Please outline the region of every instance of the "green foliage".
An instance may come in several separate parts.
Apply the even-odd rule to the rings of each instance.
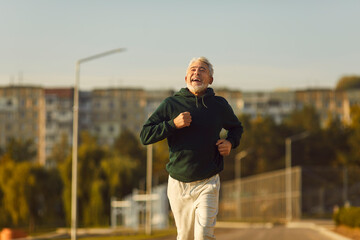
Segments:
[[[70,147],[68,143],[68,136],[65,134],[63,134],[59,142],[53,146],[52,152],[51,152],[49,157],[47,160],[48,163],[47,164],[51,166],[56,166],[64,162],[67,158],[70,153]]]
[[[13,161],[8,161],[0,166],[0,201],[1,203],[0,208],[2,213],[0,219],[0,226],[22,226],[29,225],[30,230],[34,230],[37,223],[48,224],[62,224],[59,221],[59,215],[61,218],[61,203],[60,198],[62,187],[60,178],[56,170],[48,170],[38,165],[33,164],[29,162],[25,162],[17,163]]]
[[[129,157],[123,157],[116,155],[118,156],[112,156],[102,161],[101,166],[106,176],[107,181],[109,184],[109,193],[111,197],[121,198],[132,192],[133,188],[137,187],[138,180],[135,173],[139,167],[139,165]]]
[[[282,124],[278,125],[270,117],[260,117],[251,120],[249,116],[243,115],[239,117],[244,127],[244,133],[241,140],[240,147],[233,151],[230,156],[225,159],[225,167],[224,171],[221,175],[223,180],[228,180],[233,179],[236,154],[244,150],[248,153],[245,158],[241,160],[241,176],[246,176],[278,169],[284,168],[285,162],[285,138],[301,133],[305,131],[309,132],[309,136],[305,138],[292,143],[292,166],[323,166],[327,167],[360,166],[360,134],[360,106],[353,107],[351,112],[352,124],[349,126],[344,125],[340,120],[330,116],[328,121],[325,127],[321,129],[319,117],[315,109],[308,106],[301,110],[297,110],[293,112],[286,118]]]
[[[140,163],[146,163],[146,153],[144,149],[141,145],[138,138],[131,132],[129,130],[125,129],[115,141],[113,148],[119,154],[123,156],[128,156],[137,161]]]
[[[337,212],[334,213],[333,218],[337,226],[338,225],[344,225],[355,228],[355,227],[359,228],[360,226],[360,207],[342,207],[344,208],[340,208]]]
[[[277,169],[283,167],[283,161],[277,161],[283,158],[284,144],[282,132],[272,119],[268,117],[263,118],[259,117],[252,121],[251,129],[248,129],[248,148],[249,156],[255,160],[253,161],[248,161],[243,163],[244,170],[248,169],[254,174],[268,171]]]
[[[105,150],[96,143],[96,139],[86,132],[81,133],[81,144],[78,149],[78,167],[77,171],[78,173],[77,182],[78,184],[77,189],[78,207],[78,214],[79,224],[96,225],[98,220],[95,216],[89,216],[89,210],[94,200],[99,193],[103,198],[102,191],[92,195],[95,191],[93,186],[94,182],[99,180],[102,176],[100,167],[101,161],[105,156]],[[65,190],[63,194],[67,223],[70,224],[71,212],[71,191],[72,169],[72,159],[68,158],[66,162],[61,167],[61,175],[63,179]]]
[[[340,91],[347,90],[356,89],[360,89],[360,76],[352,75],[348,76],[343,76],[338,82],[336,88],[336,90]]]
[[[18,139],[13,138],[8,142],[3,155],[8,155],[8,157],[16,162],[30,161],[34,160],[37,154],[36,148],[34,143],[31,139],[26,140]]]
[[[359,152],[360,146],[360,107],[358,104],[357,106],[353,106],[351,109],[351,114],[352,122],[350,126],[351,133],[352,133],[349,138],[348,143],[350,147],[350,156],[348,157],[350,165],[360,165],[360,150]]]
[[[284,120],[284,124],[289,128],[295,133],[299,133],[305,131],[312,133],[316,132],[320,130],[320,119],[318,114],[315,108],[311,106],[305,106],[303,109],[299,110],[294,110],[287,119]]]
[[[105,226],[109,224],[110,208],[110,201],[111,197],[121,198],[132,192],[133,188],[138,187],[138,183],[142,176],[141,173],[144,169],[141,164],[144,160],[144,152],[137,138],[128,131],[124,131],[119,137],[112,149],[106,148],[98,145],[95,137],[86,132],[81,133],[81,144],[78,149],[78,191],[77,195],[78,203],[78,218],[79,226]],[[71,190],[72,168],[72,158],[68,157],[64,163],[60,164],[60,169],[64,185],[63,198],[67,224],[70,225],[71,209]]]

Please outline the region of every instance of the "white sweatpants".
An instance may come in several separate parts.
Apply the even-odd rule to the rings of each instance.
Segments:
[[[169,176],[168,187],[168,196],[171,208],[174,216],[177,229],[177,240],[206,240],[215,239],[214,232],[218,210],[220,179],[218,174],[210,178],[198,181],[188,183],[179,181]]]

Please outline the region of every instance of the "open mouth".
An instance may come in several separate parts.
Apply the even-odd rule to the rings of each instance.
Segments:
[[[201,83],[201,80],[199,79],[192,79],[191,82],[196,82]]]

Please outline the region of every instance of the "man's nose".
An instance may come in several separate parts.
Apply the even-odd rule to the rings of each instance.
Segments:
[[[199,75],[200,72],[199,69],[195,69],[195,74],[198,75]]]

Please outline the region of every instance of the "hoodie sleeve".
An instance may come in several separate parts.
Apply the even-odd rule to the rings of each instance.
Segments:
[[[166,98],[144,124],[140,134],[140,139],[142,144],[146,145],[155,143],[162,140],[166,138],[173,133],[176,129],[175,125],[173,121],[170,116],[170,107],[167,103]]]
[[[224,114],[225,118],[224,119],[224,123],[223,127],[228,131],[227,134],[226,140],[230,141],[232,145],[232,148],[236,148],[240,144],[240,140],[243,132],[243,127],[241,123],[234,113],[233,110],[224,98],[224,100],[226,103],[224,109],[225,113]]]

